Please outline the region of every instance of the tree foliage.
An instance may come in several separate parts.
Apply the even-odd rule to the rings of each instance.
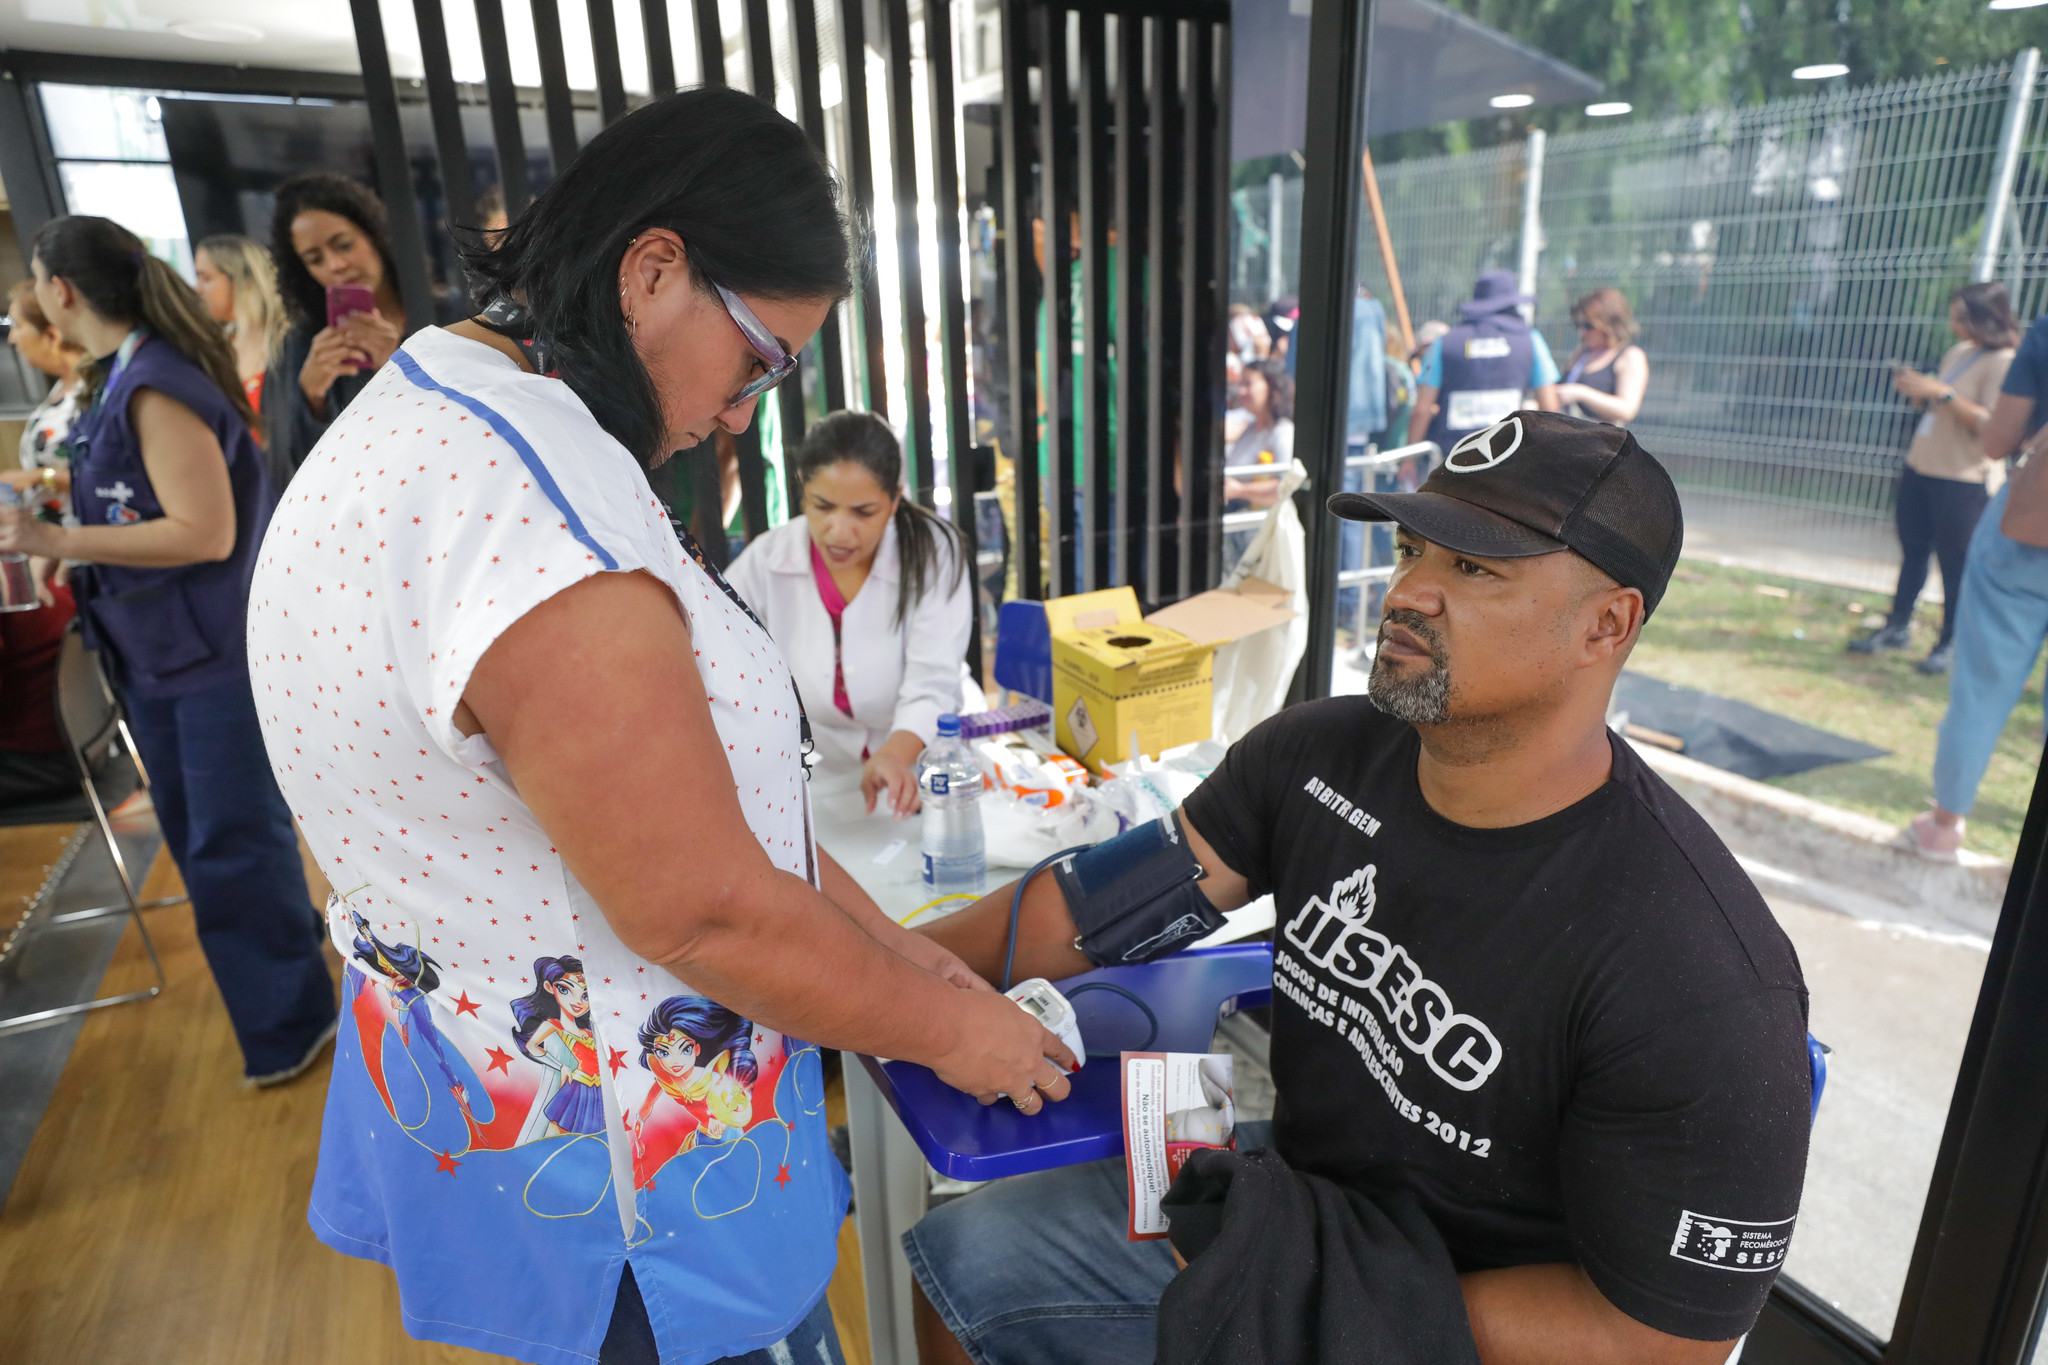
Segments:
[[[1796,67],[1835,61],[1850,67],[1844,83],[1857,86],[1993,64],[2031,46],[2048,47],[2048,7],[1992,12],[1983,0],[1444,0],[1449,6],[1605,81],[1606,99],[1630,102],[1636,117],[1679,114],[1812,92],[1818,83],[1792,79]],[[1562,107],[1444,127],[1388,139],[1383,156],[1452,151],[1519,138],[1532,126],[1565,132],[1591,123],[1578,107]]]

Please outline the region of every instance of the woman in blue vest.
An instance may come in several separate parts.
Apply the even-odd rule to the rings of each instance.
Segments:
[[[108,662],[150,773],[158,820],[189,892],[200,940],[238,1036],[249,1082],[272,1085],[302,1073],[335,1031],[336,1009],[291,820],[266,756],[249,679],[244,638],[249,583],[275,498],[249,427],[251,413],[229,342],[194,291],[126,229],[104,218],[71,215],[46,223],[33,241],[36,299],[59,332],[94,358],[85,368],[88,405],[70,436],[74,527],[55,526],[0,508],[0,549],[84,563],[72,580],[87,638]]]

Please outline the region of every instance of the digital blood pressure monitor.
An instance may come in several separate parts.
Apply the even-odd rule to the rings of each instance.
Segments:
[[[1019,983],[1008,990],[1006,995],[1058,1037],[1073,1052],[1077,1068],[1085,1062],[1085,1052],[1076,1012],[1069,1000],[1044,978],[1032,978]]]

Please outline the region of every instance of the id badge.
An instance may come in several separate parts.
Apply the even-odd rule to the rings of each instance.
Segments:
[[[1450,396],[1447,421],[1450,431],[1461,432],[1488,427],[1502,420],[1521,406],[1522,394],[1521,389],[1498,389],[1494,390],[1455,390]]]

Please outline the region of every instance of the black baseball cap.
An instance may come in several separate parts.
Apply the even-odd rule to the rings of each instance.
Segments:
[[[1641,590],[1648,614],[1660,603],[1683,542],[1683,521],[1677,492],[1666,470],[1624,428],[1554,413],[1522,410],[1459,441],[1419,489],[1411,493],[1339,493],[1327,499],[1330,512],[1350,520],[1395,522],[1426,540],[1478,558],[1522,558],[1572,549],[1623,585]]]

